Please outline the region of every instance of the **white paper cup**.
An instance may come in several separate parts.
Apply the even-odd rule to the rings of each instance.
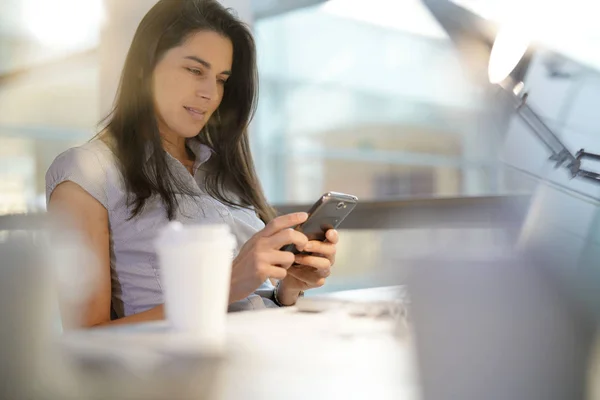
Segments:
[[[187,334],[203,347],[215,349],[222,348],[226,337],[226,320],[233,253],[235,244],[235,239],[227,225],[183,225],[178,222],[171,222],[160,233],[155,242],[156,249],[160,265],[162,285],[164,294],[166,318],[175,331]]]

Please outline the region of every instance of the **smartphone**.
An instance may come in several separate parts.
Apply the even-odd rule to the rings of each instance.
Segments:
[[[303,223],[293,228],[303,233],[311,240],[324,241],[327,230],[332,229],[337,229],[345,218],[350,214],[357,204],[358,198],[352,195],[334,192],[327,192],[320,197],[312,207],[308,210],[308,219]],[[282,251],[289,251],[295,254],[301,253],[293,244],[283,246]]]

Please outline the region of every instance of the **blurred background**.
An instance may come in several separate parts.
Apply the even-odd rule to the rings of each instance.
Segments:
[[[529,195],[553,190],[552,201],[545,201],[540,221],[560,228],[560,246],[577,238],[576,259],[585,251],[596,254],[596,236],[600,237],[600,219],[596,215],[600,186],[570,179],[564,170],[555,170],[543,146],[513,114],[513,110],[486,78],[489,53],[498,27],[517,21],[528,27],[533,41],[524,78],[532,105],[573,151],[600,152],[600,138],[597,105],[600,101],[600,57],[597,51],[600,29],[592,18],[592,2],[555,0],[551,5],[534,0],[222,0],[252,26],[258,47],[261,101],[250,132],[257,169],[269,200],[276,205],[308,205],[326,190],[356,194],[363,202]],[[97,125],[110,109],[125,53],[137,24],[155,0],[0,0],[0,215],[45,210],[45,172],[58,153],[89,140],[97,131]],[[378,281],[363,274],[382,263],[398,263],[427,247],[433,231],[425,224],[385,234],[364,228],[349,231],[340,252],[341,266],[327,290],[368,285]],[[476,246],[503,241],[493,234],[476,229],[456,231],[453,226],[437,227],[435,236],[451,247],[456,239]],[[383,258],[400,240],[404,250]],[[541,240],[540,247],[556,242],[554,237]],[[560,216],[574,212],[576,220]]]
[[[271,203],[309,203],[325,191],[334,189],[355,194],[365,201],[400,197],[453,196],[508,193],[529,188],[498,162],[493,141],[498,132],[478,130],[477,114],[482,111],[483,88],[469,80],[451,40],[420,0],[380,0],[368,2],[353,0],[308,1],[304,0],[248,0],[259,53],[260,103],[251,132],[257,168]],[[0,31],[0,183],[0,213],[12,213],[44,209],[44,173],[58,152],[89,139],[110,105],[112,93],[102,88],[120,68],[118,51],[127,47],[131,38],[124,33],[132,30],[154,0],[120,2],[96,0],[2,0]]]

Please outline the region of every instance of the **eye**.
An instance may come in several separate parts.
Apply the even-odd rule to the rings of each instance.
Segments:
[[[201,76],[202,75],[202,71],[198,69],[194,68],[186,68],[189,72],[197,76]]]
[[[228,79],[224,78],[219,78],[218,81],[219,84],[224,85],[226,84]]]

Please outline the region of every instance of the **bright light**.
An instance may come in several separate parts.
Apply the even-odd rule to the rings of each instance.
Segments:
[[[68,49],[93,46],[98,43],[100,28],[104,18],[103,0],[24,0],[22,4],[22,21],[32,35],[44,46],[60,49]]]
[[[600,43],[600,25],[597,21],[597,2],[588,0],[452,0],[452,1],[489,20],[501,26],[526,26],[530,35],[528,39],[541,47],[558,52],[577,61],[600,70],[600,54],[597,50]]]
[[[521,96],[520,95],[523,91],[525,89],[525,85],[524,82],[521,81],[516,84],[513,89],[513,93],[517,96]]]
[[[447,35],[435,19],[425,7],[420,0],[368,0],[330,0],[321,6],[321,10],[338,16],[406,32],[413,34],[426,36],[436,38],[447,38]]]
[[[522,30],[511,27],[504,27],[499,30],[497,35],[491,52],[488,69],[488,75],[491,83],[501,83],[514,69],[525,53],[529,45],[529,41],[526,33]]]

